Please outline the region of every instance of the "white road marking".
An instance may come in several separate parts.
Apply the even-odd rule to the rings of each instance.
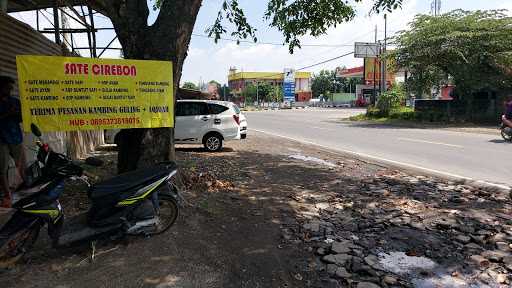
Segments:
[[[310,128],[322,130],[332,131],[336,131],[336,129],[327,128],[323,127],[311,126]]]
[[[330,147],[310,141],[298,139],[291,137],[278,134],[257,129],[251,129],[251,130],[262,133],[306,144],[314,145],[328,150],[329,151],[339,151],[345,153],[354,155],[360,157],[373,160],[379,162],[388,163],[394,165],[410,168],[454,179],[462,180],[473,183],[477,184],[481,184],[489,186],[496,188],[510,191],[512,187],[505,185],[490,182],[481,180],[475,180],[475,179],[459,175],[443,171],[428,168],[411,164],[388,159],[380,157],[367,154],[344,149]]]
[[[460,145],[450,144],[439,142],[435,142],[423,140],[418,139],[404,138],[396,138],[399,140],[412,142],[425,143],[429,144],[440,145],[457,148],[464,148],[464,147]]]

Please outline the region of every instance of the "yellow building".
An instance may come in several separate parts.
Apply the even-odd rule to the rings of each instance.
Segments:
[[[228,77],[228,84],[234,97],[242,97],[242,91],[249,85],[254,85],[267,83],[273,86],[278,86],[282,87],[284,78],[284,72],[237,72],[236,68],[231,68]],[[295,95],[296,101],[309,101],[312,95],[311,88],[311,72],[295,72]]]

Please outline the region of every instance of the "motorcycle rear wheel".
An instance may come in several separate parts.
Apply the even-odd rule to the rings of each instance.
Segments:
[[[11,268],[23,258],[32,248],[38,237],[40,231],[41,225],[36,223],[34,226],[23,230],[11,235],[4,245],[0,249],[0,269],[7,269]]]
[[[504,129],[501,129],[501,135],[504,140],[510,142],[512,142],[512,135],[507,134]]]
[[[151,235],[156,235],[161,234],[165,232],[174,224],[177,219],[179,215],[179,208],[176,200],[172,196],[163,194],[159,194],[159,207],[157,212],[159,219],[157,226],[156,224],[156,229],[149,233]]]

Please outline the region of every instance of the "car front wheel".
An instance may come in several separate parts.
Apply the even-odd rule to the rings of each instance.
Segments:
[[[211,135],[207,135],[204,140],[204,146],[207,151],[214,152],[220,151],[222,148],[222,139],[219,135],[215,134],[209,134]]]

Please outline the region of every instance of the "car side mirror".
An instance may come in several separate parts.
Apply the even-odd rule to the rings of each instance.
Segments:
[[[41,131],[40,130],[37,125],[36,126],[33,122],[31,125],[31,130],[32,134],[33,134],[37,137],[41,137],[42,135]]]

